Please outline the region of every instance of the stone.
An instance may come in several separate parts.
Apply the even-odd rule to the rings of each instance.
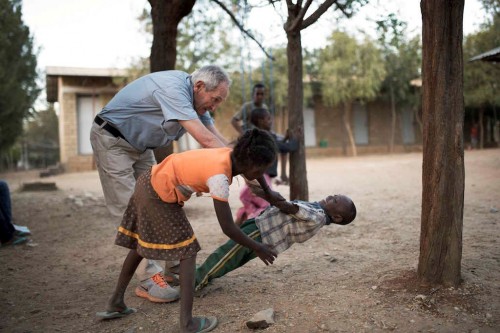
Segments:
[[[55,191],[58,189],[55,182],[33,182],[31,183],[24,183],[22,186],[21,191]]]
[[[251,329],[264,329],[275,323],[274,318],[274,310],[273,308],[269,308],[265,310],[263,310],[253,315],[246,323],[247,327]]]

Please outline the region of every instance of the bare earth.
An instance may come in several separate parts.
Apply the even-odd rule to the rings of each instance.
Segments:
[[[195,298],[194,313],[198,315],[216,315],[220,322],[215,332],[250,332],[245,323],[255,312],[274,307],[277,322],[264,332],[500,332],[500,244],[499,240],[500,210],[500,149],[466,152],[466,178],[462,267],[463,285],[458,289],[449,288],[433,289],[419,288],[413,279],[418,261],[420,227],[422,155],[418,153],[387,156],[369,156],[354,158],[320,158],[307,160],[310,200],[318,200],[332,193],[342,193],[351,197],[358,206],[358,218],[350,226],[327,226],[314,238],[303,244],[297,244],[279,257],[273,266],[267,267],[258,259],[214,282]],[[138,313],[125,318],[106,322],[96,321],[95,312],[104,310],[127,250],[113,245],[118,220],[109,216],[103,203],[100,185],[96,172],[62,175],[42,180],[56,182],[59,191],[52,192],[21,192],[16,190],[22,182],[39,180],[33,172],[0,175],[8,179],[13,190],[13,206],[15,223],[28,226],[32,232],[32,244],[0,248],[0,332],[177,332],[179,303],[154,304],[134,296],[135,278],[126,294],[127,305],[138,308]],[[202,247],[198,257],[199,262],[226,239],[217,224],[210,197],[191,198],[185,207]],[[234,180],[230,202],[234,212],[239,205],[238,194],[241,182]],[[278,190],[287,197],[289,187],[279,186]]]

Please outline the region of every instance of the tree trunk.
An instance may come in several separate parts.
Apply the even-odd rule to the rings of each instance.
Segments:
[[[484,108],[482,105],[479,110],[479,114],[478,118],[479,128],[478,127],[479,135],[479,149],[483,149],[484,147],[484,132],[485,134],[484,127]]]
[[[345,102],[344,104],[344,108],[342,116],[343,124],[351,147],[352,155],[353,156],[357,156],[357,150],[353,134],[350,123],[351,115],[352,102]]]
[[[196,0],[149,0],[151,7],[151,13],[153,25],[153,41],[151,49],[150,62],[150,68],[151,72],[175,69],[176,55],[176,41],[178,29],[178,25],[182,19],[191,12]]]
[[[419,127],[420,133],[421,135],[423,132],[423,127],[422,120],[419,113],[420,113],[418,108],[417,107],[413,107],[412,109],[414,114],[414,118],[417,123]]]
[[[291,129],[304,128],[303,109],[303,88],[302,55],[301,38],[300,29],[296,31],[292,32],[287,31],[287,36],[288,42],[287,46],[288,68],[288,98],[289,128]],[[306,163],[304,136],[303,130],[302,134],[299,138],[299,149],[295,152],[290,153],[290,173],[289,177],[290,181],[290,200],[303,200],[308,201],[308,187]]]
[[[423,109],[423,146],[422,201],[420,251],[418,267],[418,279],[422,285],[435,285],[456,286],[460,283],[461,271],[464,187],[463,121],[464,117],[462,32],[464,0],[447,1],[421,0],[421,7],[423,22],[423,57],[422,61],[423,87],[422,105]]]
[[[391,129],[389,145],[389,152],[392,153],[394,152],[395,130],[396,130],[396,111],[395,102],[394,91],[392,83],[390,83],[390,88],[391,108]]]
[[[151,49],[150,62],[150,71],[153,72],[175,69],[176,55],[176,42],[178,25],[182,19],[190,13],[196,1],[197,0],[149,0],[151,7],[151,14],[153,25],[153,41]],[[163,147],[159,147],[154,150],[155,157],[158,163],[173,152],[173,145]]]

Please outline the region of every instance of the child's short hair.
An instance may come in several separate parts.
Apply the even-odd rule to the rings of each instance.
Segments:
[[[253,87],[252,90],[252,94],[254,93],[256,89],[263,88],[265,89],[265,85],[264,84],[259,82],[260,83],[256,83]]]
[[[250,122],[255,126],[257,126],[259,120],[264,118],[266,115],[270,114],[268,110],[264,108],[256,108],[251,111],[250,120]]]
[[[350,200],[350,205],[348,208],[348,209],[342,217],[342,222],[341,222],[337,224],[345,225],[349,224],[356,218],[357,212],[356,206],[352,200]]]
[[[275,161],[277,156],[277,147],[275,142],[271,135],[266,131],[255,128],[254,129],[246,131],[237,141],[233,151],[233,155],[241,164],[246,165],[252,164],[259,165],[266,165]]]

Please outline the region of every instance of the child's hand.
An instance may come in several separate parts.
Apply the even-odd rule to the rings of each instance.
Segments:
[[[277,255],[276,251],[272,249],[269,245],[258,243],[258,246],[254,250],[259,258],[267,265],[272,264],[277,256]]]
[[[286,135],[287,139],[297,139],[301,136],[303,135],[303,128],[301,127],[299,127],[294,130],[288,129]]]
[[[285,141],[289,140],[290,136],[294,135],[293,134],[292,130],[289,128],[288,128],[285,133],[285,135],[283,139]]]

